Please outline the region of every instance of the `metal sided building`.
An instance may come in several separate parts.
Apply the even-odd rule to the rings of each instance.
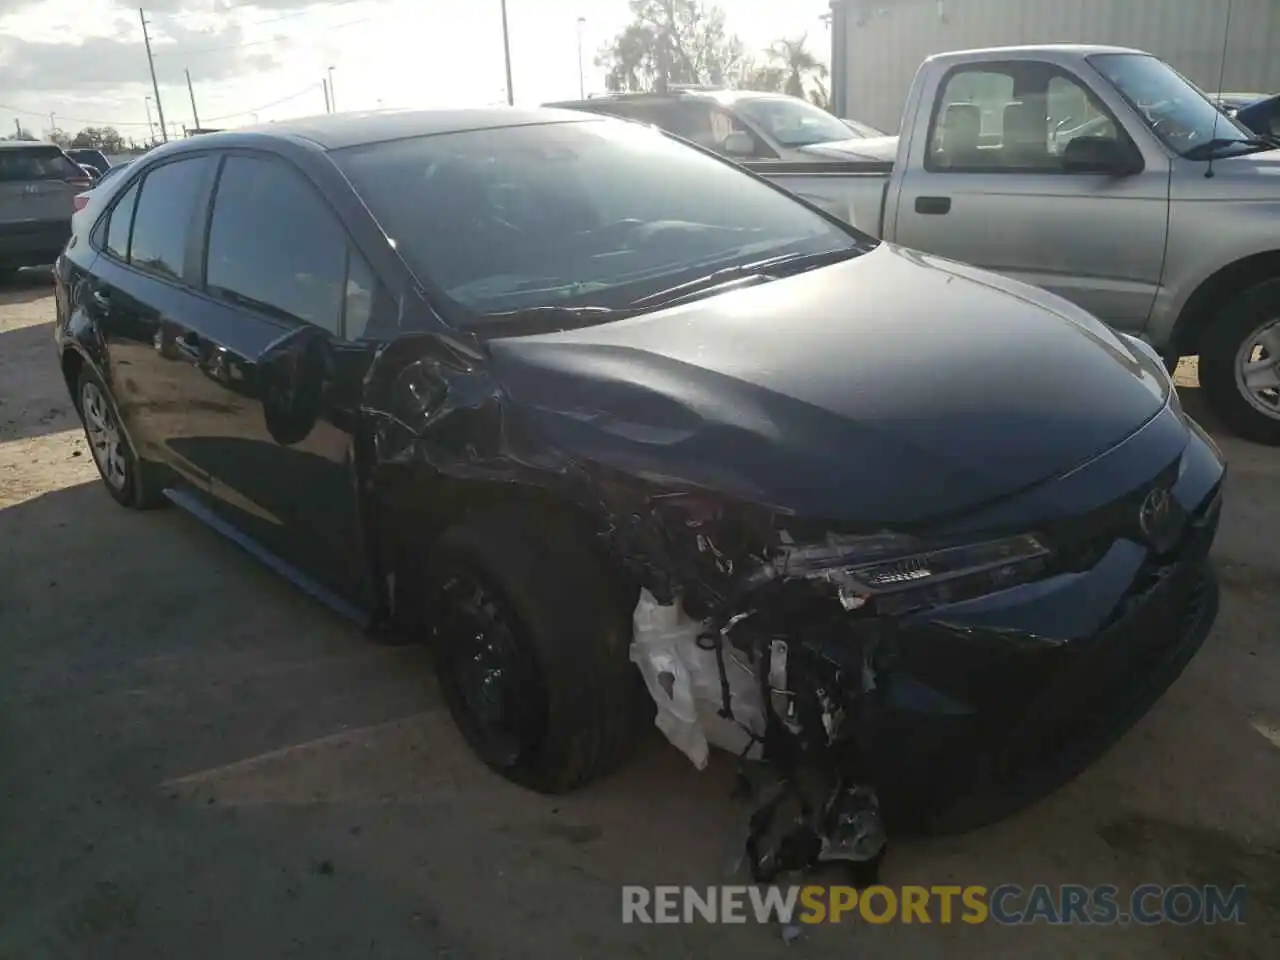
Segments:
[[[1031,43],[1076,42],[1113,44],[1137,48],[1160,56],[1204,90],[1280,93],[1280,0],[831,0],[833,112],[891,132],[896,131],[909,87],[922,60],[931,54],[952,50]],[[1225,68],[1219,85],[1225,41]]]

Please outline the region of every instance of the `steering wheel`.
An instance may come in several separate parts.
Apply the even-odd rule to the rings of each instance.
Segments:
[[[1183,125],[1176,118],[1165,116],[1154,120],[1152,124],[1152,129],[1157,135],[1170,140],[1188,140],[1196,137],[1196,131]]]

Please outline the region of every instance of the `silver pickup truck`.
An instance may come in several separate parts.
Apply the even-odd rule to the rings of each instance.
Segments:
[[[745,166],[889,242],[985,267],[1070,299],[1116,328],[1144,337],[1173,364],[1179,356],[1199,355],[1200,380],[1215,411],[1236,433],[1266,444],[1280,444],[1280,152],[1235,123],[1165,62],[1139,51],[1103,46],[1048,45],[942,53],[923,62],[906,103],[899,136],[858,142],[866,161],[810,164],[749,162]]]

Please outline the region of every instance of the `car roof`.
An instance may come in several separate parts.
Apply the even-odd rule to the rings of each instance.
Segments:
[[[0,150],[13,149],[47,148],[51,147],[56,149],[60,149],[56,144],[44,141],[5,140],[0,142]]]
[[[325,151],[385,141],[480,130],[565,122],[589,122],[594,118],[575,111],[538,108],[491,107],[486,108],[439,110],[385,110],[312,116],[193,136],[179,142],[183,148],[201,149],[213,144],[231,146],[268,138],[283,138],[307,142]],[[172,143],[165,152],[173,152]]]

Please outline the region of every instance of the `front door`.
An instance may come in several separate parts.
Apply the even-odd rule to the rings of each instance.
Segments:
[[[204,288],[201,297],[202,370],[219,392],[220,412],[192,443],[191,458],[208,471],[212,506],[219,515],[284,562],[328,590],[363,605],[371,599],[358,518],[353,456],[363,377],[379,344],[364,336],[372,311],[376,285],[369,267],[351,245],[337,217],[305,177],[281,159],[266,155],[230,154],[223,160],[209,221]]]
[[[902,245],[987,268],[1061,295],[1122,330],[1139,331],[1144,327],[1162,276],[1168,207],[1168,167],[1148,160],[1144,171],[1124,177],[1063,171],[1062,153],[1074,137],[1128,138],[1123,129],[1079,79],[1038,60],[976,64],[954,70],[939,88],[922,163],[916,157],[903,175],[893,238]]]

